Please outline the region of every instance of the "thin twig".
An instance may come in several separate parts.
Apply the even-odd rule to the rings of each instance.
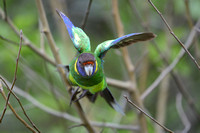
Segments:
[[[153,1],[149,0],[148,1],[153,7],[160,16],[163,21],[167,27],[170,33],[171,35],[172,33],[172,35],[178,42],[185,51],[189,56],[195,64],[200,71],[200,66],[199,65],[195,59],[185,46],[174,33],[173,31],[165,19],[162,14],[156,7],[152,2]]]
[[[77,124],[79,125],[74,125],[67,128],[70,129],[78,127],[85,126],[84,124]]]
[[[7,98],[5,106],[0,120],[1,122],[3,118],[7,108],[8,102],[11,94],[11,90],[12,91],[14,86],[17,79],[17,74],[18,66],[19,58],[21,50],[22,44],[22,31],[20,31],[21,35],[20,33],[20,42],[18,54],[16,61],[16,65],[15,69],[14,78],[9,92]]]
[[[183,109],[182,104],[182,96],[179,92],[176,97],[176,107],[179,117],[180,117],[182,122],[185,127],[181,132],[184,133],[188,133],[191,127],[191,124],[186,115]]]
[[[18,46],[20,44],[18,43],[4,37],[0,35],[0,39],[4,40],[5,41]]]
[[[36,131],[29,125],[27,124],[29,123],[25,123],[27,122],[23,120],[16,112],[10,103],[8,101],[8,105],[11,110],[18,120],[22,121],[20,122],[22,123],[31,131],[34,133],[36,133]],[[0,83],[0,92],[6,102],[6,100],[7,98],[3,89],[3,87],[1,83],[1,80]]]
[[[89,14],[92,2],[92,0],[89,0],[88,8],[87,9],[84,19],[82,23],[81,27],[84,31],[84,29],[86,25],[86,24]]]
[[[136,108],[141,112],[148,117],[157,124],[161,127],[166,131],[170,133],[173,133],[173,131],[172,131],[161,124],[159,122],[149,115],[139,107],[135,104],[126,96],[123,96],[126,98],[127,102],[134,106]]]

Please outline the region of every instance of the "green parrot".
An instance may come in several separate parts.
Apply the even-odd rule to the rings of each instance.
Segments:
[[[67,16],[63,13],[59,11],[57,11],[58,13],[61,17],[65,24],[68,31],[70,37],[74,45],[78,52],[78,56],[72,60],[68,66],[66,66],[67,72],[67,78],[69,82],[72,86],[78,86],[78,89],[73,90],[71,100],[70,102],[79,100],[85,96],[87,96],[91,102],[95,101],[98,94],[105,99],[108,104],[117,111],[121,113],[121,114],[125,114],[115,99],[112,95],[110,91],[106,82],[106,78],[104,74],[103,67],[103,58],[107,52],[110,48],[118,48],[126,46],[140,41],[144,41],[149,40],[155,37],[155,34],[149,32],[143,33],[132,33],[118,38],[113,40],[108,40],[98,45],[94,52],[91,51],[90,40],[89,38],[82,29],[74,26]],[[81,93],[77,99],[76,100],[76,96],[79,92],[80,94],[79,87],[83,89],[82,94]]]

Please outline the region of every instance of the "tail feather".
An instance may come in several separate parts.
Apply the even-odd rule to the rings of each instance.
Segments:
[[[102,92],[101,90],[100,94],[112,108],[116,109],[115,110],[123,115],[125,115],[122,108],[120,106],[116,101],[114,97],[112,95],[108,88],[106,87]]]

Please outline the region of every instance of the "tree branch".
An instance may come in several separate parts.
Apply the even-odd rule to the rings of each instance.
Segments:
[[[164,23],[167,27],[170,33],[171,35],[172,33],[172,35],[178,42],[185,51],[195,64],[200,71],[200,66],[199,65],[195,59],[192,55],[188,50],[187,48],[179,39],[174,33],[173,31],[165,19],[162,14],[156,7],[152,2],[153,1],[149,0],[148,1],[160,16]]]
[[[127,96],[123,96],[126,98],[127,102],[128,102],[136,108],[141,112],[148,117],[157,124],[161,127],[166,131],[170,133],[173,133],[173,131],[172,131],[161,124],[159,122],[149,115],[135,104],[130,100],[129,100]]]

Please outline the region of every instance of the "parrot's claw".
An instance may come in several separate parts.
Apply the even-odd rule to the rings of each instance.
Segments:
[[[88,94],[89,91],[87,90],[83,90],[82,94],[80,95],[78,99],[74,100],[74,102],[76,102],[81,99]]]
[[[78,88],[74,90],[75,89],[70,90],[72,91],[72,95],[70,101],[70,107],[73,101],[74,103],[76,96],[76,95],[80,93],[79,88],[81,87],[78,87]]]

